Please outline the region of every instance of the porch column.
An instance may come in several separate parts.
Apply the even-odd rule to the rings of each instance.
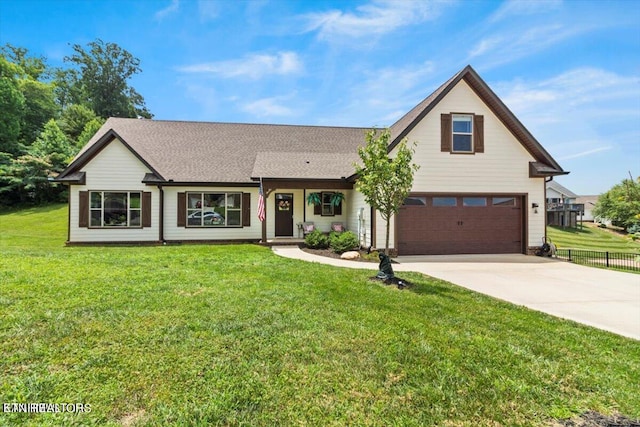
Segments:
[[[268,198],[271,193],[274,189],[267,189],[263,187],[263,192],[265,208],[265,218],[263,222],[262,220],[262,243],[267,243],[267,232],[268,210]]]

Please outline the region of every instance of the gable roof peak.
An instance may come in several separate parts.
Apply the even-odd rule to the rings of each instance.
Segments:
[[[399,144],[422,119],[462,80],[467,84],[532,156],[539,162],[549,167],[552,172],[545,173],[545,175],[558,175],[567,173],[562,168],[523,125],[473,68],[471,65],[467,65],[448,80],[390,127],[392,141],[389,146],[389,151]]]

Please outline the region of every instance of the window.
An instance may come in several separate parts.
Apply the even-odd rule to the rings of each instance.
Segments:
[[[142,227],[141,219],[142,215],[141,206],[141,192],[118,192],[90,191],[90,227]]]
[[[436,207],[453,207],[457,206],[457,201],[456,197],[433,197],[432,202],[433,206]]]
[[[322,215],[325,216],[334,216],[334,207],[332,203],[332,198],[334,193],[327,192],[323,192],[322,195]]]
[[[463,206],[468,207],[483,207],[487,205],[487,199],[483,197],[464,197],[463,200]]]
[[[337,192],[320,192],[320,203],[315,205],[314,206],[314,215],[329,216],[337,216],[342,215],[342,202],[344,198],[343,193]]]
[[[406,206],[426,206],[426,197],[410,196],[404,200],[403,205]]]
[[[473,152],[473,115],[452,115],[452,152],[466,152],[470,153]]]
[[[187,226],[192,227],[238,227],[242,225],[242,193],[187,193],[186,201],[187,203]]]
[[[495,206],[514,206],[516,205],[515,198],[513,197],[493,197],[492,201],[492,205]]]

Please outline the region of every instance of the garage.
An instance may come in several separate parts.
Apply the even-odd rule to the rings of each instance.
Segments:
[[[411,194],[405,201],[397,216],[398,255],[472,254],[493,253],[523,253],[523,197],[516,195],[427,195]]]

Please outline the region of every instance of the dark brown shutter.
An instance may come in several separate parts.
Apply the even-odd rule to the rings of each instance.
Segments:
[[[186,227],[186,193],[182,193],[178,192],[177,195],[177,227]]]
[[[483,153],[484,151],[484,118],[482,115],[475,115],[474,118],[474,152],[479,153]]]
[[[451,152],[452,132],[451,114],[441,114],[441,152]]]
[[[322,203],[321,203],[320,204],[316,204],[314,205],[314,209],[313,211],[314,215],[321,215],[322,211]],[[321,201],[322,202],[322,193],[320,193],[320,199]]]
[[[151,227],[151,210],[152,212],[151,203],[152,192],[143,192],[142,197],[142,227]]]
[[[243,227],[247,227],[251,225],[251,193],[242,193],[242,223]]]
[[[334,215],[342,215],[342,200],[339,205],[334,207]]]
[[[78,226],[84,228],[88,227],[89,219],[89,191],[81,191],[77,194],[79,194],[79,209],[78,207],[79,219]]]

